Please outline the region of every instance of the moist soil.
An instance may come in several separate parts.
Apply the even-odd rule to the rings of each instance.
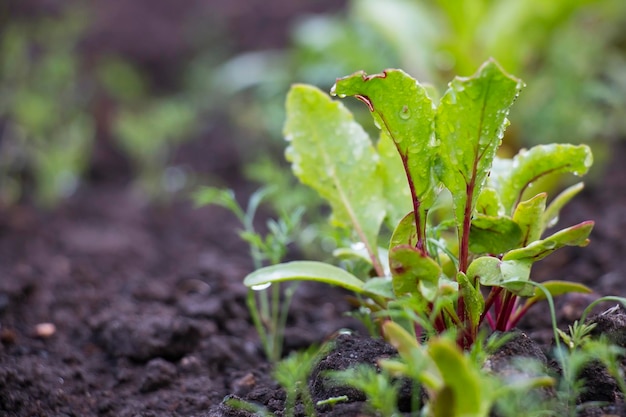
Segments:
[[[243,278],[252,268],[246,245],[235,235],[239,226],[232,215],[218,207],[197,209],[183,194],[166,203],[149,203],[135,192],[129,181],[130,165],[108,143],[102,131],[87,180],[76,194],[51,211],[44,211],[27,202],[0,209],[0,416],[207,416],[248,415],[221,405],[227,395],[257,402],[280,414],[285,395],[270,377],[270,370],[246,308]],[[612,143],[612,160],[597,169],[597,179],[562,212],[560,225],[571,225],[590,218],[597,222],[588,248],[564,248],[534,267],[535,279],[564,279],[585,283],[594,290],[593,294],[564,296],[556,303],[558,322],[563,328],[579,317],[583,308],[600,295],[626,295],[624,284],[626,212],[626,141]],[[346,293],[338,289],[309,283],[300,285],[292,304],[286,331],[285,353],[334,339],[337,348],[320,363],[314,374],[392,355],[396,352],[382,341],[367,338],[361,323],[345,315],[351,307]],[[286,42],[288,21],[302,9],[274,4],[264,8],[259,0],[244,13],[234,5],[241,2],[209,0],[217,20],[233,34],[230,43],[239,50],[282,46]],[[220,178],[244,199],[255,186],[242,178],[242,164],[232,143],[237,127],[222,124],[177,151],[176,159]],[[91,43],[118,50],[145,63],[166,79],[172,70],[168,63],[187,52],[167,36],[150,36],[169,52],[164,55],[136,45],[98,19]],[[534,357],[550,353],[552,332],[547,307],[537,305],[520,324]],[[608,400],[618,402],[611,409],[586,411],[588,416],[625,415],[616,385],[609,383],[607,389],[583,401]],[[351,402],[317,410],[324,416],[355,416],[363,411],[363,396],[350,391]],[[344,393],[341,388],[329,389],[318,377],[311,380],[315,400]],[[118,16],[116,9],[130,2],[99,2],[102,16]],[[53,2],[23,2],[21,13],[39,11]],[[308,2],[309,12],[340,7],[335,2]],[[178,17],[166,8],[153,8],[172,22]],[[355,329],[355,335],[345,335],[340,329]],[[150,3],[172,6],[170,0]],[[145,39],[130,32],[130,39]],[[269,14],[265,20],[257,18],[260,13]],[[128,28],[137,21],[129,18]]]

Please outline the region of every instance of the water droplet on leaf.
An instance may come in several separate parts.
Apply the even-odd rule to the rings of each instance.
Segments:
[[[271,286],[271,282],[267,282],[267,283],[260,284],[251,286],[251,289],[255,291],[261,291],[266,289],[270,287]]]
[[[406,105],[404,105],[401,110],[399,114],[400,118],[404,120],[406,120],[410,119],[411,115],[411,112],[408,106]]]

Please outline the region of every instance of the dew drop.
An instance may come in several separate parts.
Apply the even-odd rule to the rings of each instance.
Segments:
[[[260,284],[251,286],[251,289],[255,291],[261,291],[266,289],[270,287],[271,286],[271,282],[267,282],[267,283]]]
[[[411,115],[411,113],[409,107],[406,105],[404,105],[401,110],[399,114],[399,115],[401,119],[406,120],[410,119]]]
[[[548,228],[556,226],[559,220],[559,216],[556,216],[548,222],[546,226]]]

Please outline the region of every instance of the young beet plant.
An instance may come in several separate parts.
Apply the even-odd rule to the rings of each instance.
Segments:
[[[290,280],[309,280],[325,282],[351,290],[373,311],[381,310],[392,317],[394,308],[410,308],[419,326],[399,322],[417,337],[455,331],[458,344],[465,349],[472,345],[483,322],[494,330],[506,331],[515,326],[528,308],[545,296],[530,279],[531,266],[563,246],[586,246],[593,224],[590,220],[545,236],[545,230],[554,225],[563,206],[582,189],[582,182],[565,190],[548,204],[546,192],[533,193],[533,184],[549,175],[586,174],[593,160],[589,147],[564,144],[541,145],[520,152],[510,160],[495,156],[508,123],[507,114],[524,83],[504,72],[494,60],[487,61],[471,78],[455,78],[438,103],[424,86],[402,71],[393,69],[369,76],[361,72],[337,80],[330,95],[357,98],[367,106],[381,134],[376,146],[342,104],[313,86],[294,85],[287,98],[286,140],[290,143],[286,154],[299,181],[315,189],[331,205],[333,225],[352,231],[354,245],[337,253],[367,260],[371,273],[359,278],[344,269],[320,262],[296,261],[259,269],[246,277],[245,284],[252,287]],[[543,282],[550,295],[589,291],[585,286],[565,281]],[[392,232],[388,246],[383,242],[384,222]]]

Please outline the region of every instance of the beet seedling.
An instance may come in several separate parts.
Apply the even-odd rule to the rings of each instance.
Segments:
[[[331,205],[333,225],[351,231],[355,244],[340,253],[370,264],[371,273],[360,278],[338,267],[320,262],[300,261],[262,268],[247,276],[244,282],[250,287],[290,280],[314,280],[340,286],[359,294],[371,311],[384,310],[391,315],[397,306],[411,310],[416,322],[401,324],[416,336],[455,331],[458,344],[467,349],[476,340],[479,328],[485,324],[494,330],[509,331],[532,305],[545,297],[529,280],[532,265],[563,246],[586,246],[594,222],[587,221],[545,236],[546,230],[555,224],[562,207],[583,188],[581,183],[565,190],[549,203],[545,192],[533,192],[533,184],[549,175],[586,174],[593,160],[588,146],[562,144],[542,145],[521,151],[511,160],[495,156],[508,123],[507,114],[524,83],[505,73],[495,61],[489,60],[470,78],[455,78],[437,103],[424,86],[402,71],[393,69],[369,76],[362,72],[337,80],[330,95],[357,98],[368,107],[381,134],[376,146],[342,104],[313,86],[294,85],[287,96],[287,119],[284,130],[289,146],[286,153],[299,180],[317,191]],[[590,291],[583,285],[562,281],[542,283],[552,296],[575,291]],[[383,239],[383,222],[393,231],[388,243]]]

